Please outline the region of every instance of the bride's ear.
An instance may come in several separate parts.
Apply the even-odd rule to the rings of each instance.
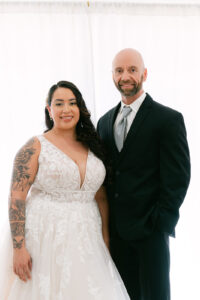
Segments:
[[[52,119],[51,110],[51,108],[48,104],[46,107],[47,111],[48,109],[50,119]]]

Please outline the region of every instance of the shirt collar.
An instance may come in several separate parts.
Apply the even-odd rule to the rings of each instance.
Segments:
[[[138,111],[146,96],[146,94],[144,91],[141,96],[131,103],[132,104],[126,105],[122,100],[121,102],[120,113],[121,113],[124,106],[130,106],[132,110],[136,113],[138,112],[136,111]]]

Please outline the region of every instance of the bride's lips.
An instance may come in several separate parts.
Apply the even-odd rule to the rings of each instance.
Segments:
[[[70,122],[73,118],[73,116],[61,116],[60,118],[65,122]]]

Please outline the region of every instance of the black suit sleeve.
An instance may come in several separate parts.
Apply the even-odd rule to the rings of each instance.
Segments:
[[[98,120],[100,121],[98,121],[96,129],[99,136],[100,136],[99,124],[101,119]]]
[[[190,161],[188,145],[186,136],[186,132],[184,122],[182,115],[179,112],[177,115],[170,119],[161,131],[160,146],[160,193],[159,200],[157,204],[157,225],[159,230],[166,232],[173,235],[174,229],[178,220],[179,216],[179,209],[184,199],[189,184],[190,176]]]

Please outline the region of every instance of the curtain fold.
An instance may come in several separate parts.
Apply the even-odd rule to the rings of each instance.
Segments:
[[[115,4],[113,5],[120,4],[124,5],[129,4],[152,4],[156,5],[169,4],[175,5],[173,4],[187,4],[191,5],[196,4],[200,4],[200,0],[0,0],[0,3],[38,3],[55,3],[53,4],[60,3],[66,3],[70,5],[77,4],[87,4],[85,5],[89,6],[92,4],[102,4],[106,5]]]
[[[109,1],[107,2],[94,0],[92,1],[84,1],[86,0],[72,2],[67,0],[63,1],[44,1],[46,0],[38,1],[27,0],[25,1],[6,1],[0,0],[0,14],[17,14],[15,15],[24,14],[47,14],[51,14],[82,15],[92,15],[98,17],[109,15],[110,16],[116,15],[125,17],[128,16],[134,17],[135,16],[144,16],[155,17],[160,16],[179,17],[200,17],[200,0],[195,0],[189,4],[189,1],[179,0],[174,2],[170,0],[164,1],[159,1],[155,3],[148,0],[146,4],[144,0],[139,3],[138,1],[129,1],[125,2],[121,1]]]

